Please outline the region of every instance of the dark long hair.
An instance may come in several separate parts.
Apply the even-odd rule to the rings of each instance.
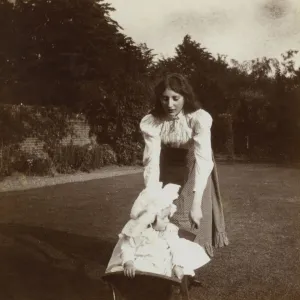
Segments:
[[[151,113],[153,116],[161,118],[165,115],[165,113],[162,105],[161,100],[162,95],[166,89],[170,89],[184,97],[184,103],[183,110],[185,114],[194,112],[195,111],[202,107],[200,102],[196,98],[192,87],[184,76],[176,73],[172,73],[165,76],[156,86],[154,90],[155,94],[155,106]]]

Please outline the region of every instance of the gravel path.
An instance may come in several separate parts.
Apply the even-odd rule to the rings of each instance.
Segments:
[[[137,166],[122,167],[114,166],[110,166],[88,173],[62,174],[55,176],[32,176],[18,175],[5,178],[4,180],[0,182],[0,192],[15,191],[21,190],[25,190],[60,184],[76,182],[82,182],[97,179],[106,178],[130,174],[134,174],[142,172],[142,168]]]

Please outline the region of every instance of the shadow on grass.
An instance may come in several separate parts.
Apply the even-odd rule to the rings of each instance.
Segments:
[[[0,224],[0,280],[3,287],[0,291],[0,299],[10,300],[8,299],[21,300],[28,299],[32,300],[49,299],[69,299],[73,300],[80,299],[110,299],[110,293],[106,286],[102,281],[101,278],[111,254],[114,246],[114,241],[105,240],[68,233],[40,227],[35,227],[25,226],[21,224]]]

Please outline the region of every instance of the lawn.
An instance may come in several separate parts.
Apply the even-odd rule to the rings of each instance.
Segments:
[[[84,182],[67,184],[24,191],[0,193],[0,299],[7,300],[93,300],[110,299],[108,291],[100,279],[119,232],[126,221],[132,203],[143,186],[141,173]],[[219,169],[226,221],[230,243],[228,247],[217,250],[213,261],[202,269],[202,286],[192,291],[193,298],[214,300],[229,299],[249,300],[300,299],[300,169],[295,169],[263,165],[229,164],[220,164]]]

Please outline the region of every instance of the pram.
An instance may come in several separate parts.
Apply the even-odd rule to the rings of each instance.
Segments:
[[[185,276],[180,280],[176,278],[145,272],[136,271],[136,274],[134,278],[129,278],[124,275],[123,271],[117,271],[119,272],[106,273],[102,278],[109,286],[112,292],[112,300],[171,300],[175,299],[190,300],[189,292],[191,285],[190,276]],[[179,231],[179,236],[192,241],[195,237],[193,234],[181,229]]]

